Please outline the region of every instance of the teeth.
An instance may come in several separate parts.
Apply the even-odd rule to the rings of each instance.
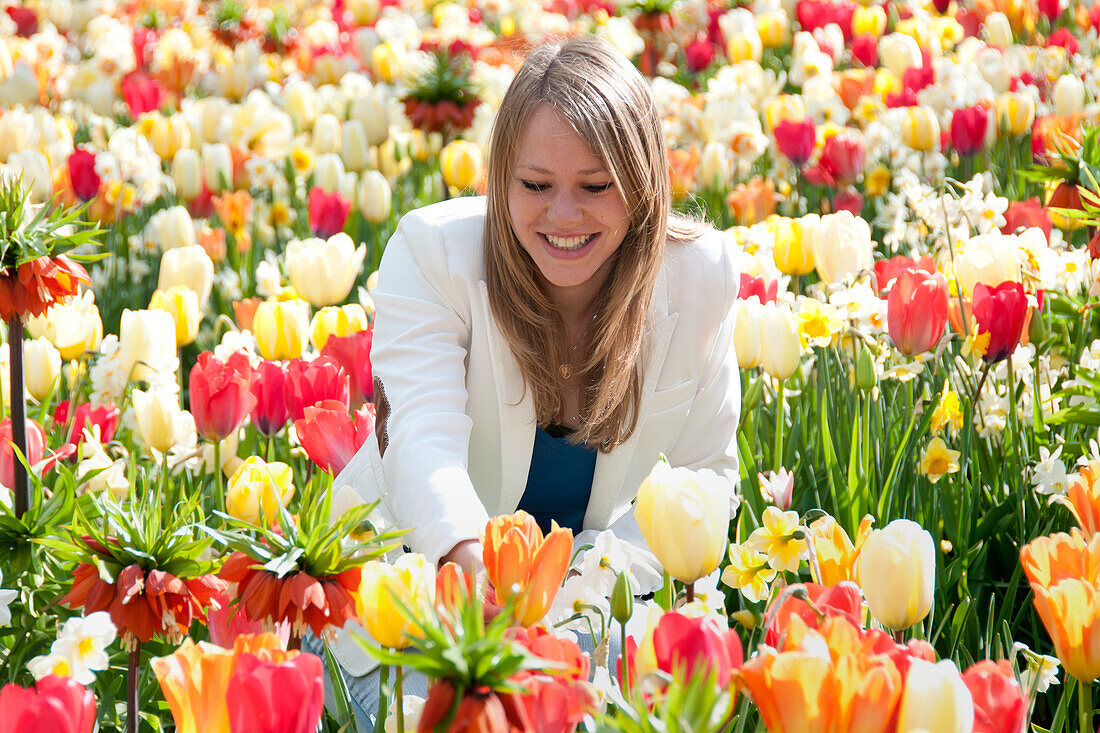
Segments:
[[[545,235],[549,243],[556,248],[568,250],[572,250],[579,249],[590,241],[595,235],[590,235],[567,238],[561,238],[550,235]]]

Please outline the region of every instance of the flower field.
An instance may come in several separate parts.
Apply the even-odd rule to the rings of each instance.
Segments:
[[[773,733],[1093,733],[1100,666],[1100,286],[1100,4],[1087,0],[547,0],[543,2],[371,0],[25,0],[0,13],[0,397],[0,731],[347,731],[379,712],[375,731],[769,731]],[[734,344],[742,378],[739,503],[726,522],[727,487],[713,473],[669,465],[657,454],[634,509],[663,576],[631,571],[632,548],[607,532],[578,548],[568,528],[543,533],[526,513],[493,518],[484,530],[484,576],[401,551],[403,535],[332,482],[375,431],[371,294],[384,245],[408,210],[484,190],[488,134],[504,93],[528,50],[545,41],[592,32],[610,41],[645,73],[664,122],[676,208],[723,229],[741,270]],[[383,690],[379,710],[360,710],[331,645],[365,640]],[[429,678],[427,697],[402,693],[409,670]]]

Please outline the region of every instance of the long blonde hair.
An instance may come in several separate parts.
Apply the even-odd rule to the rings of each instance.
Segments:
[[[538,425],[549,425],[563,412],[564,403],[557,365],[570,359],[562,316],[544,288],[538,267],[520,244],[509,219],[508,194],[517,147],[533,109],[546,102],[571,124],[608,169],[625,202],[630,227],[613,256],[608,276],[597,298],[585,356],[577,370],[582,384],[581,425],[570,438],[607,452],[627,439],[636,427],[641,390],[640,361],[647,313],[668,239],[683,240],[697,236],[699,224],[669,215],[671,199],[667,152],[661,122],[646,81],[622,54],[597,36],[585,36],[539,47],[532,52],[506,92],[494,124],[489,151],[485,237],[487,283],[492,311],[533,395]]]

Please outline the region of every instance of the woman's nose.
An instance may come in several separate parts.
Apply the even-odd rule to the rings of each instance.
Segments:
[[[583,214],[580,202],[573,192],[563,190],[555,194],[549,206],[548,216],[552,222],[563,224],[579,222]]]

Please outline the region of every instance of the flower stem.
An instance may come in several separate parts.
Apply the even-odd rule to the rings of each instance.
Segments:
[[[138,717],[139,713],[138,702],[141,642],[135,639],[129,654],[126,700],[127,710],[127,733],[137,733],[138,727]]]
[[[300,651],[302,642],[301,636],[292,630],[288,638],[287,647],[287,651]]]
[[[388,711],[388,693],[389,665],[383,663],[380,667],[379,690],[378,707],[377,711],[374,731],[377,733],[383,733],[385,728],[385,722]]]
[[[777,385],[777,402],[775,438],[773,461],[773,471],[779,471],[782,467],[782,457],[785,423],[785,403],[786,401],[784,384],[785,380],[779,379]]]
[[[27,452],[26,411],[24,383],[24,366],[23,349],[24,329],[21,317],[17,315],[7,321],[10,362],[10,387],[12,440],[15,447],[24,458],[29,461]],[[26,465],[17,458],[13,461],[14,505],[16,516],[20,517],[31,508],[31,494]]]
[[[214,440],[214,447],[215,501],[215,509],[222,512],[226,512],[225,499],[222,482],[221,459],[221,451],[220,440]]]
[[[1081,680],[1079,683],[1078,693],[1079,705],[1079,729],[1080,733],[1089,733],[1093,730],[1092,725],[1092,687],[1090,682]]]
[[[695,599],[694,583],[687,583],[686,590],[686,599],[688,603],[692,603]]]
[[[902,630],[894,630],[893,635],[894,641],[898,644],[905,644],[904,631]]]
[[[397,733],[404,733],[403,700],[403,668],[399,665],[395,667],[396,674],[395,681],[395,693],[396,715]]]

